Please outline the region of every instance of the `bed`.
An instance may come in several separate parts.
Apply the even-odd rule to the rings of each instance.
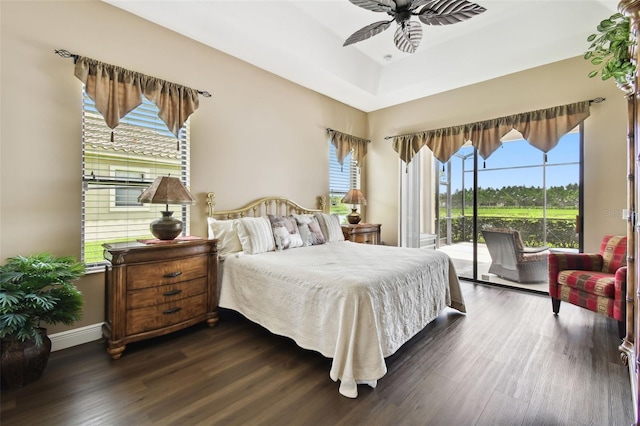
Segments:
[[[358,395],[358,383],[374,387],[387,371],[385,360],[448,307],[467,312],[453,264],[446,254],[435,250],[415,249],[354,243],[343,239],[337,216],[326,214],[322,198],[319,209],[307,209],[284,197],[266,197],[235,210],[215,211],[215,194],[208,193],[208,216],[209,238],[218,238],[219,264],[219,307],[236,311],[275,334],[291,338],[302,348],[316,351],[331,359],[330,379],[340,383],[338,392],[353,399]]]

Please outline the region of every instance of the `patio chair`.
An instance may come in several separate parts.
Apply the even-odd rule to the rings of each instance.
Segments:
[[[510,229],[492,228],[481,230],[492,261],[489,272],[494,274],[501,278],[520,283],[534,283],[545,282],[548,278],[548,247],[528,248],[524,247],[519,231]]]
[[[605,236],[601,244],[600,253],[549,253],[549,292],[552,302],[552,307],[554,314],[558,315],[561,301],[565,301],[614,319],[618,322],[618,332],[620,339],[624,338],[626,330],[626,277],[627,273],[626,258],[627,237],[623,236]]]

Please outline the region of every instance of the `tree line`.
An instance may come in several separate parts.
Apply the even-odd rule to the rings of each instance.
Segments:
[[[505,186],[501,188],[478,188],[477,194],[479,207],[506,207],[504,208],[540,207],[544,207],[544,189],[541,187],[527,186],[519,185],[521,186]],[[569,184],[565,186],[555,186],[547,188],[547,208],[556,208],[577,209],[579,196],[579,184]],[[458,190],[452,194],[452,208],[461,208],[464,201],[467,208],[473,203],[473,189]],[[439,194],[443,203],[446,199],[446,194]]]

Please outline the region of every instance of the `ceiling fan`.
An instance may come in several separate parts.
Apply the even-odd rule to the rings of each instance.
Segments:
[[[397,48],[402,51],[409,53],[414,53],[418,47],[422,38],[422,27],[417,21],[411,21],[411,16],[417,16],[420,21],[427,25],[447,25],[461,22],[486,11],[484,7],[465,0],[348,0],[353,4],[368,10],[387,13],[393,19],[373,23],[362,28],[351,35],[342,46],[347,46],[367,39],[387,29],[393,21],[397,21],[398,27],[394,35],[394,41]]]

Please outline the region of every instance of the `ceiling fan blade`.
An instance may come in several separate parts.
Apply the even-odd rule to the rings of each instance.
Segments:
[[[427,4],[431,3],[435,3],[438,1],[436,0],[412,0],[411,4],[409,7],[409,11],[414,11],[419,8]]]
[[[392,0],[348,0],[353,4],[363,8],[369,10],[376,12],[385,12],[390,14],[394,12],[396,8],[396,3]]]
[[[393,20],[389,21],[380,21],[366,26],[362,28],[354,33],[344,42],[343,47],[344,47],[369,38],[387,29],[390,25]]]
[[[427,5],[419,12],[418,17],[421,22],[428,25],[448,25],[464,21],[482,13],[486,11],[485,8],[477,4],[464,0],[440,0]]]
[[[403,52],[414,53],[417,49],[422,38],[422,27],[418,22],[412,21],[407,21],[399,25],[394,35],[394,41],[397,48]]]

